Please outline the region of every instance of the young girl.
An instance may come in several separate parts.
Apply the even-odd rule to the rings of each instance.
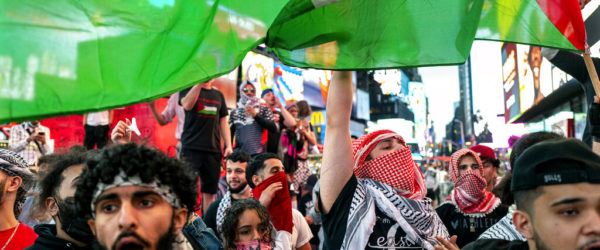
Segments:
[[[248,198],[235,203],[227,210],[222,227],[222,236],[225,249],[272,249],[275,245],[273,233],[275,233],[270,224],[270,217],[266,209],[255,198]]]

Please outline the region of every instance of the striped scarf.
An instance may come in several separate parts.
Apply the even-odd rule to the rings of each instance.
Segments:
[[[440,236],[445,238],[449,237],[447,230],[432,206],[429,198],[418,200],[409,199],[398,195],[394,188],[386,184],[368,179],[358,179],[357,187],[352,202],[346,227],[346,231],[341,249],[363,249],[366,247],[376,221],[375,207],[397,222],[408,238],[420,246],[426,249],[435,249],[432,247],[438,243],[434,236]]]
[[[223,223],[226,214],[226,210],[230,207],[231,207],[231,192],[227,191],[223,198],[220,202],[217,211],[216,218],[216,222],[217,230],[222,233],[221,227]]]
[[[513,223],[513,215],[516,209],[516,205],[509,206],[509,213],[505,216],[499,221],[480,235],[478,239],[497,239],[509,241],[519,240],[522,241],[527,241],[516,229]]]

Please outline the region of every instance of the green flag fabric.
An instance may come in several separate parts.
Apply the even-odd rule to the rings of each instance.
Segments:
[[[286,2],[277,0],[227,0],[207,1],[145,0],[125,1],[112,0],[90,1],[58,0],[47,1],[39,0],[16,1],[10,0],[0,0],[0,122],[6,122],[39,118],[106,109],[151,100],[229,72],[239,65],[247,51],[261,43],[268,28]]]
[[[239,65],[247,52],[262,43],[284,63],[291,66],[327,69],[371,69],[413,66],[457,64],[464,62],[468,56],[474,39],[481,39],[525,43],[571,50],[584,50],[585,32],[576,0],[393,0],[339,0],[219,0],[197,1],[180,0],[90,1],[58,0],[49,1],[33,0],[22,1],[0,0],[0,123],[108,109],[151,100],[229,72]]]
[[[413,0],[383,1],[361,0],[331,2],[322,7],[318,4],[310,6],[315,0],[304,0],[302,5],[289,3],[269,29],[267,45],[282,62],[292,66],[328,69],[368,69],[457,64],[463,63],[469,55],[474,39],[516,42],[572,50],[584,50],[585,32],[577,0],[461,0],[445,1]],[[573,42],[568,39],[569,35],[574,36],[577,42]],[[564,22],[570,24],[561,26]]]

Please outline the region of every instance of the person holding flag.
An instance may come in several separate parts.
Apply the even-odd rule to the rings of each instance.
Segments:
[[[456,237],[449,238],[448,231],[431,205],[431,199],[425,197],[427,190],[423,176],[418,167],[412,159],[410,150],[406,145],[402,137],[391,131],[383,130],[370,133],[351,143],[349,125],[352,97],[352,87],[351,72],[334,72],[327,99],[326,133],[321,174],[320,192],[318,201],[319,209],[323,213],[324,249],[375,249],[408,247],[432,249],[441,243],[450,248],[455,246]]]

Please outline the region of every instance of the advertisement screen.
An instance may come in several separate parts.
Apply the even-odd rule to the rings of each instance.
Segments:
[[[227,107],[230,109],[234,109],[236,106],[237,91],[236,88],[238,72],[237,68],[228,74],[223,75],[215,79],[213,86],[223,93]]]
[[[551,63],[541,56],[541,48],[538,46],[533,46],[516,44],[517,54],[519,87],[520,105],[520,112],[522,113],[541,101],[544,97],[548,95],[553,91],[552,72]]]
[[[517,54],[516,45],[511,43],[505,43],[502,47],[502,65],[503,87],[505,100],[504,104],[505,108],[505,122],[509,121],[520,113],[519,81],[517,74]]]
[[[286,103],[286,101],[290,101],[294,100],[298,101],[304,99],[303,88],[303,79],[302,70],[297,68],[290,67],[279,63],[274,63],[274,83],[273,90],[275,95],[279,97],[282,103]]]
[[[266,88],[272,88],[273,85],[274,61],[273,59],[253,52],[248,52],[242,62],[242,82],[249,82],[253,84],[256,89],[256,93],[259,94]]]
[[[563,72],[556,68],[546,59],[542,56],[540,46],[534,46],[509,43],[505,43],[502,47],[502,52],[503,68],[502,68],[505,97],[505,120],[508,122],[537,104],[564,83],[566,78]]]
[[[408,92],[408,85],[409,79],[401,70],[397,69],[390,69],[386,70],[375,70],[373,76],[374,80],[379,83],[383,94],[388,95],[394,95],[403,98],[406,103],[406,96]]]
[[[303,83],[304,99],[312,106],[321,108],[325,108],[326,101],[328,88],[331,80],[332,72],[331,70],[324,70],[308,69],[303,71]]]

